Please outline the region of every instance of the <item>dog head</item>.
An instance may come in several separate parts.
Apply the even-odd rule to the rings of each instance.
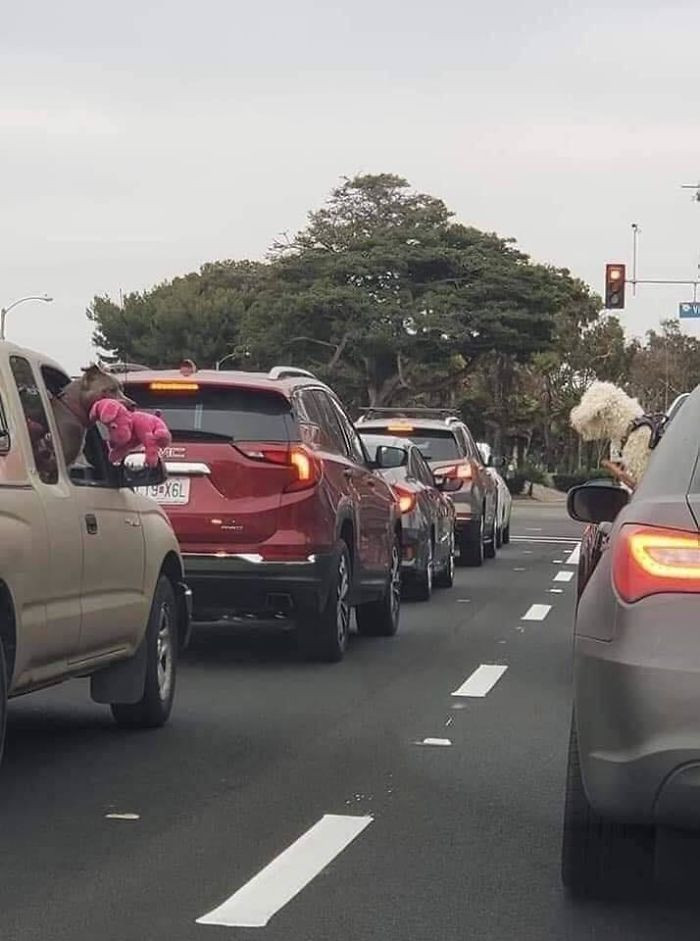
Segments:
[[[83,375],[80,381],[79,391],[81,402],[88,414],[95,402],[105,399],[113,399],[119,402],[129,409],[135,408],[135,403],[125,395],[119,380],[112,374],[104,370],[99,365],[93,364],[83,370]]]

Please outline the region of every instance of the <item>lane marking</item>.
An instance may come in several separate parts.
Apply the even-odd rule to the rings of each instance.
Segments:
[[[576,537],[545,536],[527,535],[511,535],[511,542],[520,542],[538,544],[549,544],[575,547],[578,541]]]
[[[552,559],[552,564],[555,564],[560,565],[564,564],[564,560],[560,559],[554,559],[553,561]]]
[[[135,813],[109,813],[105,815],[106,819],[122,820],[126,820],[131,821],[140,819],[140,815]]]
[[[563,593],[563,589],[557,588],[549,588],[549,593],[557,594],[561,594]]]
[[[562,570],[557,573],[554,577],[553,582],[568,582],[572,580],[574,576],[575,572],[568,570]]]
[[[524,567],[515,567],[514,566],[513,571],[518,572],[522,572],[528,570]]]
[[[547,616],[551,609],[552,605],[540,604],[532,604],[521,620],[526,621],[543,621]]]
[[[229,927],[264,927],[270,919],[307,885],[364,830],[374,819],[370,816],[324,815],[321,819],[248,882],[218,907],[197,919],[196,923]]]
[[[416,745],[434,746],[447,747],[452,745],[451,739],[445,738],[428,737],[424,739],[415,743]]]
[[[579,565],[580,553],[581,546],[579,542],[570,555],[567,559],[565,564],[570,565]]]
[[[461,599],[457,599],[457,603],[470,603],[471,601],[472,600],[467,598],[463,598]]]
[[[452,696],[465,697],[484,697],[489,692],[502,676],[508,667],[504,665],[486,664],[482,664],[465,680],[463,684],[452,693]]]

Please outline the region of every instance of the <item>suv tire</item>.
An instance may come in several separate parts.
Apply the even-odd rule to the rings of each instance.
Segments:
[[[497,529],[496,520],[495,517],[491,529],[491,533],[488,539],[485,540],[484,549],[484,558],[489,559],[495,558],[497,553]]]
[[[471,525],[469,529],[460,536],[459,546],[460,550],[459,561],[460,566],[479,567],[483,564],[484,558],[483,529],[483,515],[478,520],[478,526]]]
[[[178,642],[177,623],[177,606],[175,592],[171,582],[165,575],[161,575],[157,583],[145,636],[146,652],[146,673],[143,696],[138,702],[132,704],[114,703],[110,707],[115,720],[119,726],[127,728],[154,728],[162,726],[168,720],[174,699]]]
[[[502,545],[506,545],[510,543],[510,519],[508,523],[503,529],[502,534]]]
[[[380,598],[376,600],[357,605],[356,614],[358,633],[364,636],[394,636],[398,630],[400,610],[401,584],[401,548],[399,535],[395,534],[391,552],[391,567],[386,586]]]
[[[420,601],[429,601],[432,595],[432,591],[434,582],[434,553],[432,535],[428,541],[425,553],[426,557],[424,569],[418,574],[410,590],[410,597]]]
[[[561,864],[562,882],[572,895],[582,897],[609,894],[613,895],[628,890],[638,890],[652,883],[654,869],[655,831],[653,827],[622,824],[600,817],[590,805],[583,786],[575,722],[572,717],[568,761]]]
[[[352,571],[348,547],[343,540],[339,540],[335,547],[336,560],[324,607],[320,612],[307,609],[300,612],[297,623],[297,635],[301,651],[307,659],[322,662],[339,662],[343,657],[347,647],[350,625],[351,608],[349,603]]]
[[[439,572],[435,574],[434,581],[434,586],[441,588],[453,588],[455,571],[455,547],[454,530],[451,536],[448,558],[443,569]]]
[[[8,680],[3,641],[0,637],[0,761],[1,763],[3,753],[5,737],[7,713],[8,689]]]

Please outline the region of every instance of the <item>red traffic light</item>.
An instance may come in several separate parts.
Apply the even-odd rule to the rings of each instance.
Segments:
[[[623,309],[625,298],[625,277],[626,269],[624,264],[607,264],[605,274],[605,309]]]

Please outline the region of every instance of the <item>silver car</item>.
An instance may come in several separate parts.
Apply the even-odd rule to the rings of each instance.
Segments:
[[[589,523],[582,543],[574,647],[574,705],[569,753],[562,864],[563,881],[574,893],[589,894],[653,880],[657,827],[700,828],[700,472],[699,453],[700,387],[673,407],[643,479],[633,494],[616,485],[599,481],[572,489],[567,500],[572,518]]]

